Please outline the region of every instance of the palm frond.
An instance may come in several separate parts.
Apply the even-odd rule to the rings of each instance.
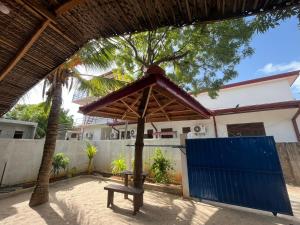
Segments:
[[[88,80],[83,78],[80,74],[74,73],[78,81],[77,87],[78,89],[79,90],[88,92],[91,96],[95,96],[98,97],[103,96],[107,94],[120,88],[126,84],[126,82],[115,79],[107,78],[99,76],[93,77],[92,79]]]
[[[118,48],[116,44],[113,43],[107,39],[102,39],[104,40],[92,40],[85,45],[77,54],[75,57],[77,61],[77,64],[80,64],[86,67],[86,69],[106,69],[111,67],[114,61],[114,54],[117,48]]]

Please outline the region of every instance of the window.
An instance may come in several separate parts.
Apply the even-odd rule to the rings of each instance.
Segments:
[[[243,136],[265,136],[266,134],[264,126],[265,125],[261,122],[257,123],[251,123],[237,124],[233,124],[227,125],[228,137]]]
[[[72,133],[71,136],[71,138],[76,138],[77,136],[77,134],[76,133]]]
[[[153,138],[153,129],[149,129],[147,130],[147,134],[146,138],[151,139]]]
[[[121,139],[125,139],[125,131],[121,131]],[[126,139],[130,139],[130,131],[127,131]]]
[[[14,136],[13,138],[16,139],[22,139],[23,135],[23,131],[15,131]]]
[[[188,134],[187,133],[191,132],[191,128],[189,127],[183,127],[182,129],[182,133],[184,134]]]
[[[173,134],[170,132],[173,132],[173,129],[171,128],[163,128],[162,127],[161,132],[169,132],[171,133],[163,134],[162,133],[161,138],[173,138]]]

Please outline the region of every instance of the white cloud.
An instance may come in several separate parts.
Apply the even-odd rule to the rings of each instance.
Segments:
[[[262,72],[266,74],[273,73],[288,72],[286,71],[300,70],[300,61],[291,61],[291,62],[284,64],[275,64],[269,63],[267,64],[262,68],[257,71]]]

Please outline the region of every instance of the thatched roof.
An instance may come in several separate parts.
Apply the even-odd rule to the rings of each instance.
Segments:
[[[198,21],[206,22],[248,15],[265,10],[284,7],[299,3],[295,0],[275,0],[269,1],[259,0],[185,0],[69,0],[0,0],[8,8],[10,14],[4,14],[3,5],[0,5],[0,116],[10,109],[22,95],[78,50],[86,42],[91,39],[147,30],[169,25],[180,26]]]

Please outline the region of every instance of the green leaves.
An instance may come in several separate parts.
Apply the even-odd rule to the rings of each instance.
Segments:
[[[150,170],[153,173],[155,182],[162,183],[169,183],[170,181],[169,171],[174,169],[173,168],[170,160],[166,159],[162,152],[160,148],[156,148],[155,151],[153,158],[153,163]]]
[[[254,31],[251,23],[241,19],[220,22],[207,25],[194,25],[181,28],[176,28],[168,27],[146,32],[118,37],[111,39],[116,44],[117,48],[114,59],[117,68],[128,74],[134,74],[135,78],[143,75],[143,70],[152,64],[157,64],[164,68],[171,79],[186,90],[196,92],[202,89],[207,89],[211,90],[211,96],[216,96],[216,91],[223,83],[234,78],[237,74],[235,67],[242,59],[254,53],[254,51],[250,46],[250,41]]]
[[[112,164],[112,173],[113,175],[117,175],[126,170],[127,168],[124,156],[120,155],[118,159],[113,160],[111,164]]]
[[[70,161],[68,157],[67,156],[66,157],[64,153],[60,152],[61,153],[56,153],[53,157],[52,163],[53,171],[54,175],[58,175],[61,169],[66,170],[68,165],[69,165]]]
[[[94,157],[97,152],[97,148],[95,146],[88,142],[86,142],[86,151],[85,149],[88,159],[89,157],[89,160],[93,159]]]
[[[112,79],[99,76],[96,76],[89,80],[84,79],[80,74],[77,77],[77,78],[79,82],[77,87],[79,90],[88,92],[90,96],[94,96],[98,97],[103,96],[111,92],[120,88],[126,84],[126,82],[121,80],[116,79]]]
[[[86,142],[86,151],[85,149],[88,159],[89,159],[88,168],[88,173],[91,174],[93,165],[92,162],[93,159],[97,152],[97,148],[95,146],[88,142]]]

